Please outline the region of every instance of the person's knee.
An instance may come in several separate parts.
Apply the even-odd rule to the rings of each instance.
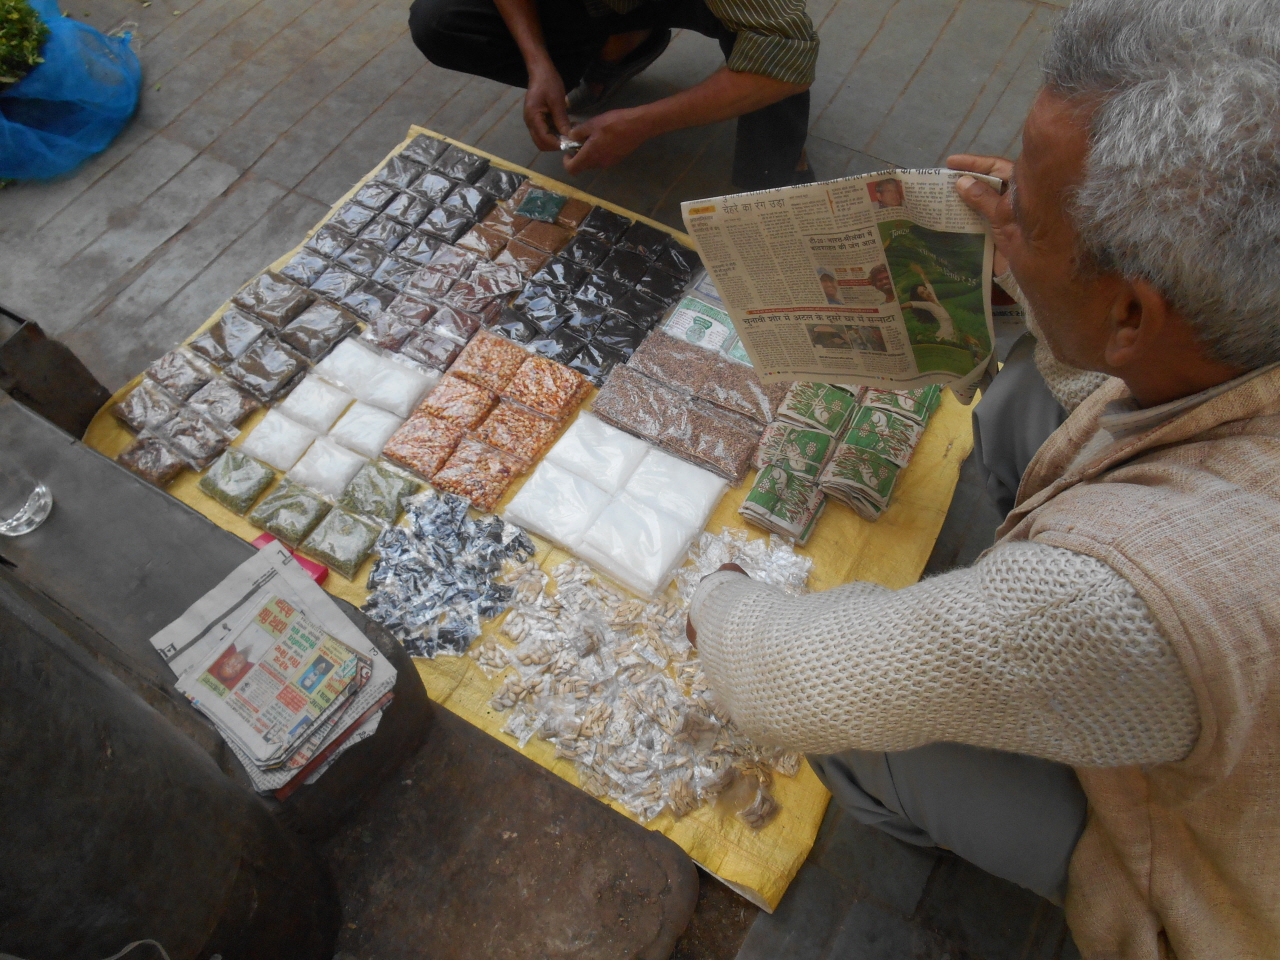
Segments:
[[[409,25],[411,36],[415,44],[425,57],[434,64],[449,69],[460,69],[456,39],[448,26],[449,16],[454,6],[454,0],[414,0],[410,8]]]

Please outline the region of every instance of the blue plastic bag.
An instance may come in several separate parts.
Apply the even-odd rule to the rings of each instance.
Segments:
[[[51,30],[41,53],[45,61],[0,95],[0,179],[43,179],[65,173],[106,148],[121,131],[136,110],[141,86],[141,65],[129,45],[129,37],[108,37],[91,27],[60,15],[56,0],[28,0],[35,11]]]

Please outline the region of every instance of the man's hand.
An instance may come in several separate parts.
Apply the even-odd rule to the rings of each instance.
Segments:
[[[1001,194],[986,184],[975,179],[961,178],[956,185],[957,191],[963,201],[992,225],[997,249],[993,268],[996,276],[1002,276],[1008,269],[1008,263],[1002,250],[1002,231],[1012,225],[1007,201],[1004,202],[1005,210],[1000,209],[1003,199]],[[998,157],[960,154],[948,157],[947,166],[951,169],[988,175],[997,177],[1011,185],[1014,171],[1014,162]]]
[[[524,104],[524,120],[535,144],[541,151],[559,151],[559,136],[570,129],[571,123],[567,114],[563,81],[555,67],[549,62],[529,71],[529,81]]]
[[[686,621],[686,636],[690,643],[696,647],[697,632],[688,618]],[[720,566],[716,572],[731,571],[737,572],[746,575],[746,571],[739,565],[735,563],[727,563]]]
[[[607,168],[622,160],[653,135],[635,110],[619,109],[605,112],[594,117],[573,128],[567,136],[583,145],[573,157],[565,156],[563,162],[567,172],[575,175],[591,169]]]

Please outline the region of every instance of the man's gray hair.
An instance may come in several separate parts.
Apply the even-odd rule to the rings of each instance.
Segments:
[[[1092,117],[1086,173],[1073,201],[1072,214],[1086,259],[1099,269],[1149,281],[1188,319],[1211,358],[1247,370],[1280,359],[1280,0],[1076,0],[1058,22],[1044,60],[1044,82],[1051,91],[1068,99],[1099,103]]]

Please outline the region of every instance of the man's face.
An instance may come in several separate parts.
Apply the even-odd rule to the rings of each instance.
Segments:
[[[1088,150],[1087,134],[1088,112],[1042,90],[1030,111],[1023,127],[1023,150],[1015,166],[1012,185],[1002,198],[992,221],[997,246],[1006,258],[1055,356],[1065,363],[1087,369],[1099,369],[1106,340],[1107,292],[1098,279],[1076,269],[1077,235],[1065,212],[1070,192],[1082,177]]]
[[[903,202],[903,196],[900,184],[894,180],[889,180],[877,184],[876,188],[878,201],[885,207],[901,206]]]
[[[820,282],[825,294],[829,299],[836,298],[838,293],[835,279],[825,274],[820,277]]]
[[[871,279],[873,286],[887,298],[885,300],[894,299],[894,292],[892,279],[887,270],[875,270],[871,275]]]

